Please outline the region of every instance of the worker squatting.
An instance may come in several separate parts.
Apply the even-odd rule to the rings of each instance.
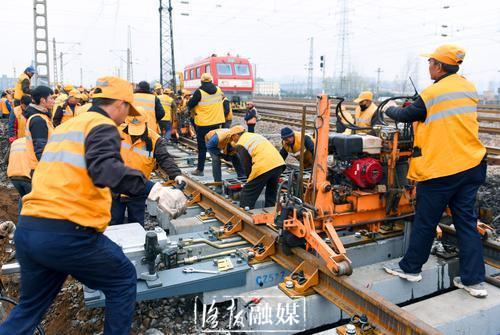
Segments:
[[[31,89],[30,80],[35,70],[29,66],[20,77],[13,92],[3,92],[1,103],[2,114],[9,123],[10,148],[8,175],[21,196],[19,207],[20,214],[15,234],[16,256],[21,268],[21,301],[0,327],[0,334],[31,334],[58,293],[69,274],[90,288],[103,291],[106,296],[105,334],[129,334],[133,317],[137,278],[134,267],[118,246],[102,234],[108,225],[123,224],[127,210],[129,221],[144,223],[145,199],[156,201],[160,209],[174,217],[183,214],[187,199],[178,188],[165,187],[149,180],[156,163],[178,184],[184,183],[184,178],[166,147],[172,136],[197,134],[198,164],[192,175],[203,175],[206,152],[210,153],[214,181],[221,181],[221,158],[230,159],[238,176],[246,179],[240,198],[240,206],[252,208],[265,187],[265,207],[275,205],[279,177],[286,167],[285,160],[289,155],[298,157],[304,142],[304,167],[314,167],[315,140],[307,135],[302,142],[300,134],[286,127],[281,130],[282,147],[279,151],[262,135],[254,133],[258,115],[253,103],[247,103],[246,128],[238,125],[231,127],[232,109],[220,88],[213,84],[211,75],[205,72],[201,77],[201,86],[191,94],[184,91],[175,99],[172,92],[156,84],[152,91],[147,82],[140,82],[134,92],[131,84],[114,76],[97,79],[95,88],[90,91],[68,85],[58,86],[55,91],[42,85]],[[476,230],[477,217],[474,211],[474,202],[478,188],[485,180],[486,150],[479,140],[476,108],[478,99],[474,85],[456,73],[465,56],[464,50],[454,45],[443,45],[428,55],[430,76],[434,81],[411,105],[401,108],[387,104],[384,110],[389,117],[402,122],[414,122],[415,140],[408,178],[417,182],[417,204],[409,248],[402,260],[385,268],[387,272],[410,281],[421,281],[421,268],[428,258],[436,227],[446,206],[451,209],[460,242],[460,277],[455,278],[454,283],[476,297],[486,297],[481,239]],[[359,104],[354,117],[345,112],[336,130],[348,132],[346,124],[351,123],[369,131],[376,108],[371,92],[365,91],[355,101]]]

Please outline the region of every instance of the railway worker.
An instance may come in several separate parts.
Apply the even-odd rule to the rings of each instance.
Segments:
[[[131,84],[117,77],[103,77],[98,80],[91,109],[58,127],[51,138],[33,177],[32,191],[23,198],[23,206],[15,234],[16,255],[21,271],[21,297],[19,303],[0,326],[0,335],[23,334],[32,334],[69,275],[91,288],[102,291],[106,296],[104,334],[129,334],[133,318],[136,297],[137,277],[136,270],[121,248],[102,233],[110,222],[111,191],[137,196],[146,194],[174,217],[185,209],[186,198],[180,190],[166,188],[147,180],[141,172],[125,166],[120,155],[120,137],[116,126],[123,123],[127,115],[133,115],[137,113],[133,103],[133,92]]]
[[[70,94],[70,93],[74,88],[75,87],[71,84],[65,84],[60,86],[60,90],[58,95],[56,96],[55,101],[54,108],[54,112],[56,111],[58,107],[63,105],[67,100]]]
[[[239,178],[246,177],[234,147],[231,146],[231,136],[232,134],[244,132],[244,128],[240,124],[229,129],[225,128],[212,130],[208,132],[205,138],[208,151],[211,157],[212,163],[212,169],[213,177],[215,182],[222,182],[221,163],[222,158],[232,162],[234,168]]]
[[[373,93],[370,91],[364,91],[359,94],[359,96],[353,101],[359,105],[355,109],[355,124],[360,127],[371,127],[372,123],[372,119],[377,108],[377,107],[373,102]],[[356,132],[363,133],[367,133],[369,130],[360,130]]]
[[[24,137],[25,135],[26,122],[27,120],[23,114],[24,112],[32,101],[31,96],[24,95],[21,99],[20,105],[15,107],[14,108],[12,113],[10,114],[8,131],[9,135],[9,142],[12,143],[15,139]]]
[[[248,132],[253,133],[254,133],[256,122],[257,124],[257,111],[255,107],[255,105],[252,101],[248,101],[246,104],[247,109],[245,114],[244,119],[247,125]]]
[[[171,138],[172,128],[172,121],[174,117],[176,110],[176,104],[174,100],[168,93],[173,92],[167,88],[164,93],[161,84],[159,89],[155,90],[155,92],[159,92],[157,95],[164,109],[165,113],[164,117],[159,121],[160,133],[168,142]]]
[[[230,102],[225,95],[224,97],[223,95],[223,104],[225,121],[223,127],[226,128],[231,128],[232,121],[233,117],[233,112],[232,107]]]
[[[158,133],[160,133],[159,125],[159,121],[162,120],[165,115],[165,111],[158,97],[155,96],[151,91],[149,83],[145,81],[138,82],[138,84],[134,94],[135,104],[140,107],[142,107],[145,111],[146,120],[148,127]]]
[[[35,74],[35,70],[34,67],[30,66],[25,69],[23,73],[21,73],[17,80],[14,91],[14,106],[19,106],[20,102],[21,99],[23,95],[30,95],[31,93],[31,79],[34,74]]]
[[[26,137],[21,137],[14,140],[10,147],[7,170],[7,175],[10,181],[19,193],[20,197],[18,205],[18,212],[19,214],[22,207],[22,197],[31,191],[31,171],[26,146]],[[22,99],[28,96],[24,96],[23,95]]]
[[[223,92],[218,86],[214,85],[212,75],[208,73],[203,73],[201,76],[201,85],[193,94],[187,105],[189,111],[194,112],[194,123],[196,132],[198,152],[198,156],[197,169],[191,172],[193,175],[202,176],[204,175],[204,168],[207,150],[205,140],[205,135],[210,131],[221,127],[225,122],[223,104]]]
[[[236,148],[239,157],[246,175],[248,176],[247,181],[240,194],[240,207],[245,208],[245,207],[254,208],[256,202],[265,186],[265,202],[264,207],[269,207],[274,206],[276,199],[279,178],[285,167],[285,163],[277,149],[273,146],[271,142],[261,135],[243,131],[231,135],[231,145]]]
[[[0,103],[1,114],[1,118],[5,121],[7,121],[9,118],[12,111],[12,107],[7,97],[7,94],[4,90],[1,94]]]
[[[41,158],[43,152],[52,133],[54,128],[51,117],[51,111],[54,105],[53,90],[46,86],[37,86],[31,91],[31,95],[33,102],[26,109],[23,114],[26,119],[26,126],[25,130],[27,151],[30,161],[30,166],[32,173],[37,166]]]
[[[282,147],[279,152],[285,161],[288,156],[290,154],[298,160],[300,160],[301,133],[295,132],[289,127],[285,127],[281,129]],[[312,168],[314,161],[314,143],[309,135],[305,135],[304,144],[304,168]]]
[[[439,47],[432,53],[424,56],[428,57],[430,78],[435,82],[425,89],[412,104],[404,108],[395,107],[395,102],[388,106],[385,111],[388,116],[399,122],[414,122],[415,141],[408,174],[408,178],[417,182],[416,190],[417,204],[408,249],[402,260],[385,268],[387,272],[410,281],[421,281],[421,267],[428,259],[437,226],[446,207],[450,208],[459,243],[460,277],[454,278],[454,284],[476,297],[483,297],[488,294],[484,285],[485,271],[481,238],[477,230],[477,215],[474,208],[478,188],[484,183],[486,174],[486,149],[480,141],[478,135],[477,107],[478,97],[475,86],[469,81],[457,73],[464,59],[465,51],[459,46],[447,44]]]
[[[121,143],[121,156],[126,166],[141,171],[148,181],[156,164],[166,172],[171,180],[181,175],[181,172],[167,148],[167,141],[152,130],[146,127],[146,118],[141,107],[137,107],[138,111],[141,115],[127,117],[124,124],[124,128],[120,127]],[[145,206],[146,195],[141,195],[136,197],[132,197],[117,193],[112,193],[113,197],[111,211],[111,220],[110,225],[124,224],[125,212],[127,209],[127,214],[128,222],[137,222],[144,226]]]
[[[64,103],[56,108],[55,112],[53,116],[53,121],[54,127],[56,127],[71,119],[77,115],[77,110],[80,104],[81,100],[81,93],[76,89],[74,89],[69,92],[68,97]]]

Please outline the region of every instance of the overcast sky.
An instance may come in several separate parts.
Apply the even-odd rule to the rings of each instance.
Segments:
[[[301,0],[182,0],[172,0],[174,11],[174,34],[177,70],[197,59],[216,53],[221,54],[228,52],[247,57],[257,66],[257,75],[267,80],[305,80],[309,51],[308,37],[314,37],[314,75],[320,78],[319,55],[326,55],[327,76],[332,76],[338,57],[339,22],[341,17],[340,0],[305,1]],[[365,76],[376,77],[376,68],[381,67],[381,80],[391,80],[418,64],[419,86],[424,88],[429,82],[426,59],[418,56],[444,43],[455,43],[465,47],[466,54],[462,72],[482,89],[487,89],[490,81],[500,82],[500,0],[405,0],[347,0],[349,17],[346,56],[350,68]],[[123,51],[127,46],[127,26],[131,27],[134,68],[134,81],[159,79],[159,29],[158,0],[48,0],[49,39],[55,38],[59,42],[80,44],[57,44],[58,53],[64,51],[64,81],[80,85],[80,68],[83,68],[83,83],[88,86],[99,76],[113,74],[120,66],[122,77],[126,76],[126,65],[119,58],[127,58]],[[18,74],[33,60],[33,25],[32,0],[2,0],[2,19],[0,23],[2,34],[2,48],[0,54],[0,73],[12,76],[14,66]]]

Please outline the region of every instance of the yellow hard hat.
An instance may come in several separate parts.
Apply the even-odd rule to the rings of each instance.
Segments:
[[[231,127],[228,132],[228,136],[233,136],[231,135],[239,134],[245,131],[245,129],[244,127],[240,125],[236,125],[236,126]]]
[[[356,103],[358,103],[364,100],[365,100],[373,101],[373,93],[370,91],[364,91],[359,94],[359,96],[353,101]]]
[[[209,73],[203,73],[200,78],[202,82],[212,82],[213,80],[213,78],[211,74]]]
[[[463,62],[465,55],[465,50],[459,46],[450,44],[446,44],[438,47],[435,51],[431,53],[421,54],[421,56],[438,60],[440,62],[450,65],[459,65]]]
[[[165,94],[172,94],[173,93],[172,89],[169,88],[165,88],[163,92]]]
[[[69,93],[68,97],[74,97],[78,99],[81,99],[81,93],[76,89],[72,89]]]
[[[128,116],[125,121],[128,127],[128,134],[132,136],[139,136],[143,135],[146,129],[146,117],[144,114],[144,108],[142,107],[136,107],[139,115],[132,116]]]
[[[154,90],[161,89],[162,89],[162,85],[160,83],[156,83],[154,86]]]
[[[73,90],[74,86],[70,84],[64,84],[64,85],[63,89],[67,92],[69,92],[69,91]]]

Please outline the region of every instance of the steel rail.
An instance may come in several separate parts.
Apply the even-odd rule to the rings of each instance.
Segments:
[[[424,334],[441,334],[440,332],[389,301],[376,292],[368,290],[357,283],[350,277],[338,277],[329,271],[320,259],[300,248],[292,248],[293,255],[286,255],[280,248],[276,248],[276,253],[270,258],[288,270],[293,271],[302,261],[306,261],[318,268],[319,272],[319,284],[313,287],[315,291],[350,315],[366,315],[369,321],[375,328],[376,334],[409,334],[413,335]],[[235,216],[241,220],[242,229],[238,234],[250,243],[255,244],[264,236],[269,236],[277,240],[278,232],[265,225],[257,225],[253,223],[252,214],[232,204],[219,195],[214,193],[206,186],[187,177],[187,183],[186,192],[199,195],[201,199],[199,205],[204,208],[210,208],[221,222],[227,222]]]

